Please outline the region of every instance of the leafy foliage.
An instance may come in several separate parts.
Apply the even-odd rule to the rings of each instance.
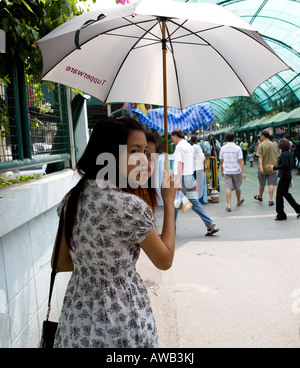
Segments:
[[[222,125],[227,125],[236,124],[241,126],[253,119],[254,119],[265,114],[265,110],[263,108],[260,103],[249,97],[234,97],[230,106],[226,111],[223,119],[222,120]]]
[[[40,178],[40,175],[36,174],[32,175],[34,176],[29,176],[25,175],[19,176],[15,178],[11,178],[1,177],[0,175],[0,188],[9,186],[15,184],[21,183]]]

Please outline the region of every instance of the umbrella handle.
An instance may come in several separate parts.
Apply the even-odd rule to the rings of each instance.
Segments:
[[[85,28],[90,25],[95,23],[95,22],[99,21],[104,18],[106,17],[103,13],[99,15],[96,20],[91,19],[91,20],[86,21],[81,27],[82,28],[77,29],[75,35],[75,43],[76,49],[81,49],[79,42],[79,38],[80,32],[83,28]]]

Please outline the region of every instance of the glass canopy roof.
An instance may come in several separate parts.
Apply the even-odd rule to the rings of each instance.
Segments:
[[[232,11],[241,17],[253,26],[261,35],[283,61],[293,69],[279,73],[258,87],[254,93],[254,98],[260,102],[266,111],[272,110],[270,101],[279,99],[283,91],[291,93],[291,97],[295,98],[300,102],[300,0],[225,0],[221,1],[213,0],[176,0],[184,2],[192,2],[215,3],[224,7]],[[216,116],[221,120],[224,112],[230,105],[230,99],[219,100],[211,101]]]

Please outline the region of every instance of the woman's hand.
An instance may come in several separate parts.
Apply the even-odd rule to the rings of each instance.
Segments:
[[[174,182],[174,176],[169,174],[164,170],[161,190],[161,194],[164,202],[164,216],[161,237],[157,234],[155,227],[140,244],[143,249],[149,258],[156,267],[161,270],[168,270],[172,265],[175,249],[175,236],[174,205],[175,198],[177,189]]]
[[[173,174],[169,175],[168,174],[166,170],[163,171],[163,176],[161,190],[162,200],[163,198],[164,203],[172,203],[173,206],[176,195],[176,193],[178,189],[175,184],[174,180],[174,176]]]

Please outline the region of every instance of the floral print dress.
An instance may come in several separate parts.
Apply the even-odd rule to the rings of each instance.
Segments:
[[[83,191],[79,199],[78,209],[73,232],[71,256],[74,264],[74,271],[69,282],[66,292],[54,344],[54,348],[148,348],[159,347],[156,327],[147,290],[135,268],[140,252],[140,247],[138,243],[145,239],[154,226],[153,214],[149,206],[137,196],[126,193],[119,189],[99,189],[95,180],[87,180]],[[61,212],[61,204],[57,212]]]

